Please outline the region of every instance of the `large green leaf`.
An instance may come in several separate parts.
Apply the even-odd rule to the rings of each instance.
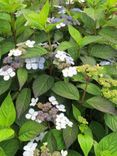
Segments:
[[[10,128],[2,128],[4,129],[0,129],[0,142],[11,138],[14,136],[14,130]]]
[[[117,131],[117,115],[104,114],[106,115],[104,117],[106,125],[113,131]]]
[[[3,141],[0,145],[3,149],[5,152],[6,156],[15,156],[16,153],[19,148],[19,144],[20,146],[19,141],[18,139],[9,139],[11,140]],[[1,154],[1,156],[2,156],[2,155]]]
[[[99,87],[96,85],[92,83],[89,83],[87,87],[86,92],[87,92],[93,95],[101,95],[101,91]],[[86,84],[82,84],[78,85],[78,87],[84,90],[85,90]]]
[[[72,128],[67,126],[67,128],[63,130],[63,136],[66,147],[67,148],[69,148],[73,143],[76,139],[78,134],[78,126],[74,123]]]
[[[12,101],[11,97],[8,93],[8,95],[3,102],[0,108],[0,126],[3,127],[7,127],[12,125],[15,120],[16,116],[16,113],[13,102]]]
[[[103,38],[100,36],[95,36],[91,35],[93,36],[85,36],[80,43],[81,48],[82,47],[92,43],[95,43],[101,40]]]
[[[89,54],[92,56],[103,59],[108,59],[116,57],[116,50],[115,50],[111,47],[107,45],[95,44],[97,45],[92,46],[90,50],[89,48]]]
[[[55,91],[56,94],[69,99],[75,100],[79,100],[79,92],[77,88],[72,84],[67,82],[61,81],[58,82],[57,81],[52,89],[54,93]]]
[[[108,41],[116,44],[117,42],[117,29],[113,27],[105,27],[100,31],[100,35]]]
[[[2,156],[6,156],[6,155],[3,149],[0,147],[0,155]]]
[[[1,95],[9,89],[11,84],[11,80],[7,81],[4,81],[3,78],[0,78],[0,95]]]
[[[44,142],[48,142],[48,146],[51,152],[58,150],[58,151],[64,149],[65,147],[64,141],[63,138],[62,131],[59,131],[55,129],[50,130],[47,134],[47,136],[45,136],[44,141]]]
[[[39,96],[45,93],[50,89],[51,89],[54,83],[54,81],[53,77],[52,77],[48,75],[44,74],[45,75],[41,75],[37,77],[37,78],[33,83],[33,90],[35,97]]]
[[[100,96],[97,96],[93,97],[87,100],[87,103],[94,108],[102,112],[108,113],[111,114],[117,114],[117,113],[114,106],[113,107],[113,103],[112,103],[106,99]]]
[[[24,85],[27,80],[28,76],[28,73],[26,69],[25,68],[21,68],[17,70],[17,75],[19,83],[19,85],[20,89],[21,89],[23,85]]]
[[[103,154],[104,153],[109,153],[110,155],[109,156],[117,156],[117,138],[116,140],[117,136],[117,133],[112,133],[108,135],[101,140],[95,149],[96,156],[103,156]],[[108,156],[108,155],[104,155],[104,156]]]
[[[49,12],[49,1],[47,0],[47,1],[40,12],[39,13],[39,23],[44,26],[46,25],[44,24],[46,24]]]
[[[32,139],[38,135],[38,134],[42,132],[47,128],[42,124],[40,124],[34,121],[28,121],[24,123],[21,127],[19,133],[19,139],[22,141],[28,141]]]
[[[71,36],[78,44],[79,45],[80,41],[81,43],[82,37],[79,31],[72,26],[70,25],[68,26],[69,32]]]
[[[79,134],[78,137],[78,141],[83,152],[85,156],[88,156],[89,151],[90,151],[93,145],[93,138],[90,136],[86,134],[82,135],[84,134]]]
[[[73,47],[73,44],[71,42],[65,41],[61,43],[60,43],[58,47],[57,46],[57,50],[66,50]]]
[[[40,46],[37,46],[33,48],[28,48],[26,53],[22,56],[22,58],[26,58],[39,57],[46,54],[47,52],[48,51]]]
[[[25,88],[22,90],[21,91],[18,96],[16,102],[17,117],[18,118],[20,118],[27,109],[29,106],[31,98],[31,93],[30,89],[26,88]]]

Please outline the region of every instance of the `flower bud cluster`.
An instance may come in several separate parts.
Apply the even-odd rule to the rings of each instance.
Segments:
[[[98,83],[105,87],[111,88],[112,87],[117,87],[117,80],[115,80],[111,78],[105,78],[103,77],[98,79]]]
[[[102,91],[103,96],[108,99],[112,102],[116,104],[117,104],[117,89],[103,88]]]
[[[38,109],[38,110],[35,111],[33,108],[30,108],[28,112],[25,116],[28,120],[29,119],[33,120],[39,123],[46,122],[53,122],[55,125],[56,129],[61,130],[61,129],[65,129],[67,125],[68,126],[72,127],[73,123],[64,115],[64,112],[66,112],[65,106],[63,104],[59,104],[55,97],[54,96],[50,96],[52,97],[49,97],[49,102],[43,103],[45,104],[38,102],[38,101],[37,97],[36,99],[32,98],[30,105],[30,106],[34,107],[36,105]]]
[[[77,67],[77,71],[82,73],[88,75],[88,76],[94,78],[92,77],[100,76],[98,77],[102,76],[103,71],[103,67],[101,67],[97,64],[96,66],[92,66],[88,64],[84,64],[86,65],[79,66]]]

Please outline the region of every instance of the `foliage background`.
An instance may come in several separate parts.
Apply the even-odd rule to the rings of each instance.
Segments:
[[[2,77],[0,77],[0,101],[1,105],[0,110],[0,156],[7,156],[22,155],[23,151],[23,146],[41,132],[48,131],[42,142],[38,142],[38,148],[41,148],[43,142],[48,142],[48,148],[51,152],[63,150],[67,150],[69,156],[91,155],[92,156],[117,156],[117,106],[117,66],[116,62],[117,52],[117,5],[116,0],[88,0],[84,2],[75,1],[74,4],[70,4],[66,5],[66,1],[50,0],[51,1],[41,0],[0,0],[0,63],[1,69],[4,65],[4,59],[8,54],[11,49],[16,48],[18,43],[24,42],[30,39],[36,41],[36,46],[32,48],[26,48],[26,53],[20,58],[22,59],[43,56],[46,58],[45,70],[28,70],[23,66],[16,70],[16,76],[8,81],[4,81]],[[30,106],[31,97],[39,97],[39,101],[45,102],[51,94],[55,96],[59,102],[64,104],[67,110],[66,114],[73,123],[73,128],[67,127],[66,129],[58,131],[53,125],[45,123],[39,124],[33,121],[25,119],[25,116]],[[75,66],[77,66],[77,74],[71,78],[64,78],[59,69],[57,69],[53,62],[51,55],[58,50],[65,51],[71,55],[75,62]],[[62,5],[64,10],[66,10],[65,16],[58,14],[59,10],[53,5]],[[60,21],[56,23],[47,23],[47,17],[53,17],[60,18]],[[65,28],[56,29],[56,25],[67,20]],[[49,45],[48,49],[38,44],[43,43],[47,41]],[[59,41],[59,45],[54,49],[51,45]],[[67,17],[70,16],[72,20],[69,23]],[[107,65],[103,61],[106,61]]]

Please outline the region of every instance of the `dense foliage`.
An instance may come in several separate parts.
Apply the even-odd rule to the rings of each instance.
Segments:
[[[116,0],[41,0],[0,0],[0,84],[0,156],[84,156],[117,156],[117,62],[117,4]]]

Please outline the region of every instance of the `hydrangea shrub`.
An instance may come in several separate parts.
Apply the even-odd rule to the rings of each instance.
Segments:
[[[0,0],[0,76],[0,156],[84,156],[117,156],[117,61],[117,4],[116,0],[34,0]]]

